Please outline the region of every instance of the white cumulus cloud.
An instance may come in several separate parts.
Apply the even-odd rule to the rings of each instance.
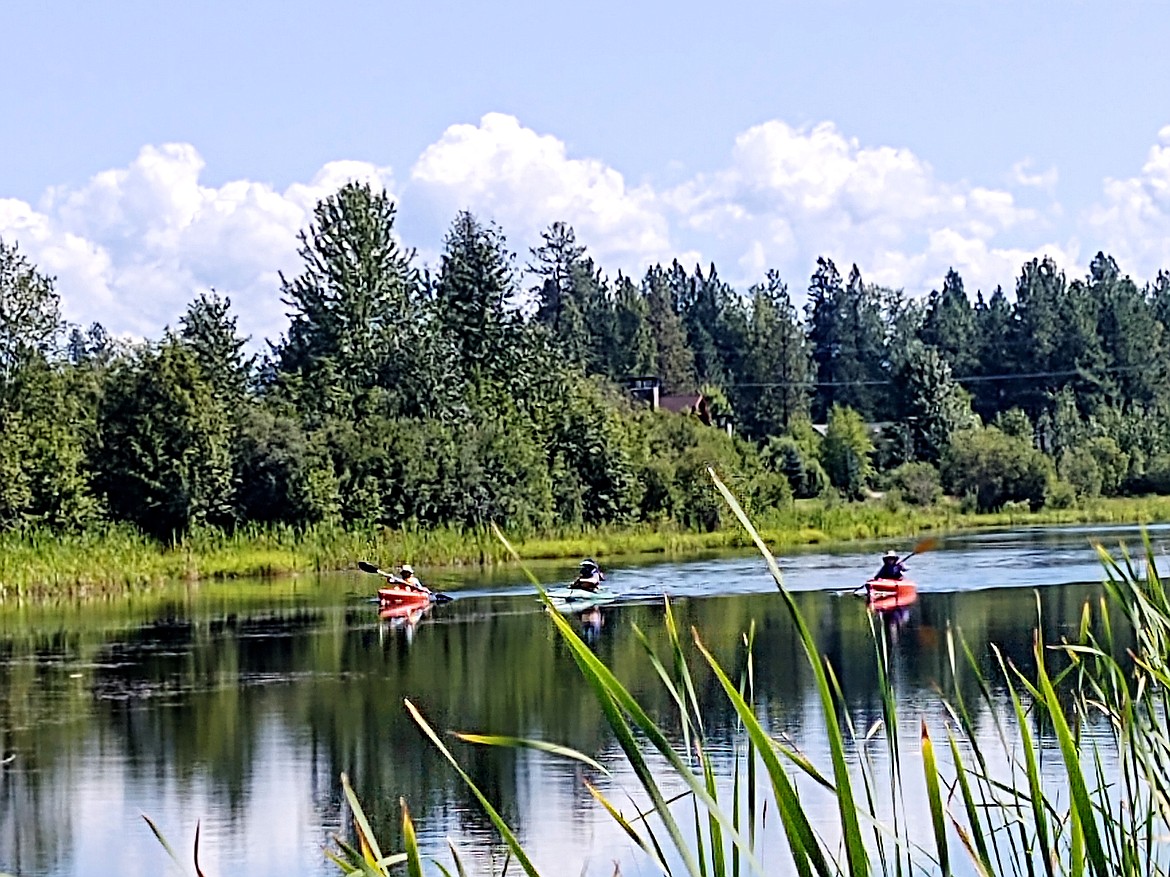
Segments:
[[[231,298],[241,331],[259,341],[278,337],[287,324],[284,305],[279,301],[279,271],[298,271],[297,232],[309,224],[313,206],[351,178],[391,188],[391,170],[360,162],[336,162],[326,165],[310,182],[294,184],[281,193],[265,183],[235,180],[218,187],[201,184],[204,161],[194,146],[187,144],[146,145],[128,166],[102,171],[77,188],[51,188],[36,207],[14,200],[0,202],[0,237],[16,241],[42,272],[56,277],[65,319],[83,325],[100,322],[113,332],[156,338],[164,325],[175,325],[191,299],[212,287]]]
[[[1052,214],[1021,206],[1012,190],[940,178],[930,163],[907,148],[863,144],[828,122],[800,128],[771,120],[736,136],[723,165],[666,188],[631,182],[601,158],[576,156],[558,137],[527,128],[514,116],[490,112],[474,124],[454,124],[420,154],[405,180],[396,182],[390,168],[345,159],[326,164],[311,178],[279,190],[264,182],[237,179],[217,186],[204,183],[205,162],[194,144],[147,145],[125,166],[101,171],[80,186],[51,188],[36,204],[0,199],[0,238],[15,240],[43,272],[57,276],[65,318],[81,325],[100,320],[110,331],[157,338],[164,324],[174,325],[194,296],[212,287],[231,297],[243,331],[259,341],[276,338],[288,326],[277,274],[298,272],[297,233],[311,224],[313,207],[352,178],[367,181],[401,197],[398,227],[405,244],[433,257],[455,212],[465,209],[500,225],[523,265],[543,230],[556,221],[568,222],[604,272],[640,274],[650,263],[678,258],[686,267],[713,262],[723,277],[743,290],[774,267],[799,296],[819,255],[833,257],[844,274],[856,262],[867,280],[921,294],[939,286],[948,268],[959,270],[969,291],[1011,288],[1024,260],[1048,254],[1072,274],[1079,254],[1076,241],[1051,240]],[[1170,264],[1170,134],[1167,127],[1139,175],[1107,183],[1105,202],[1087,218],[1129,271],[1131,258],[1141,266]],[[1057,182],[1055,171],[1031,174],[1025,161],[1009,174],[1017,191]]]
[[[620,172],[595,159],[569,157],[565,143],[550,135],[542,135],[524,126],[513,116],[490,112],[476,124],[451,125],[436,142],[425,149],[413,167],[407,197],[426,202],[426,207],[450,221],[458,210],[467,209],[480,218],[497,222],[523,256],[527,247],[540,243],[540,233],[555,221],[567,222],[598,263],[615,274],[618,269],[636,272],[651,262],[673,258],[668,222],[656,193],[646,186],[629,187]]]
[[[1146,161],[1136,176],[1122,179],[1109,179],[1105,181],[1102,201],[1086,212],[1084,222],[1096,244],[1094,250],[1101,249],[1115,257],[1124,271],[1151,280],[1159,270],[1170,269],[1170,124],[1158,131],[1158,142],[1151,147]]]
[[[949,266],[961,271],[972,291],[992,281],[1009,285],[1018,263],[1002,275],[998,273],[1019,249],[996,247],[995,240],[1010,230],[1035,224],[1037,213],[1019,206],[1010,191],[940,180],[929,164],[905,148],[863,146],[827,122],[801,129],[772,120],[743,132],[736,141],[726,168],[699,176],[663,195],[691,237],[716,242],[713,254],[718,264],[735,265],[758,276],[762,266],[777,268],[794,289],[801,289],[819,255],[832,257],[844,273],[850,263],[859,264],[866,279],[919,293],[939,285]],[[751,276],[735,279],[750,283]]]

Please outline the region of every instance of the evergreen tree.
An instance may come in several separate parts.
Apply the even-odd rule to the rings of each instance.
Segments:
[[[364,416],[377,405],[364,404],[375,394],[392,413],[417,409],[438,384],[419,378],[426,361],[417,271],[411,265],[413,253],[402,250],[394,234],[396,207],[385,191],[374,192],[368,184],[352,182],[316,205],[314,224],[300,234],[303,273],[290,280],[281,275],[283,302],[291,308],[288,338],[276,348],[278,375],[306,414],[319,418],[325,415]]]
[[[956,271],[949,269],[941,291],[932,291],[928,299],[923,323],[919,337],[924,343],[937,349],[950,367],[953,374],[965,377],[975,374],[978,362],[975,315],[964,289],[962,279]]]
[[[816,368],[817,386],[813,397],[812,414],[814,419],[823,421],[836,401],[838,388],[836,379],[837,361],[841,357],[842,343],[839,337],[839,312],[842,296],[841,277],[832,260],[820,256],[817,261],[817,268],[811,278],[806,308],[812,357]]]
[[[531,250],[533,259],[527,270],[540,280],[534,290],[537,306],[533,319],[537,324],[547,328],[564,353],[577,363],[584,364],[589,344],[586,316],[574,291],[574,283],[579,281],[585,248],[577,244],[574,229],[563,222],[556,222],[542,233],[543,244]]]
[[[1032,260],[1024,265],[1016,286],[1015,319],[1010,337],[1013,353],[1012,364],[1018,376],[1011,386],[1013,404],[1017,404],[1035,418],[1043,408],[1045,398],[1058,389],[1067,379],[1070,362],[1062,358],[1062,342],[1066,341],[1062,321],[1067,315],[1065,277],[1050,258]]]
[[[997,287],[988,301],[984,302],[982,294],[978,294],[974,310],[978,365],[976,371],[979,379],[972,382],[974,408],[984,421],[991,422],[1000,413],[1014,407],[1017,396],[1016,379],[1011,376],[1020,365],[1015,345],[1018,341],[1014,312],[1001,288]]]
[[[658,353],[651,324],[649,303],[637,286],[630,278],[620,275],[615,285],[614,306],[615,341],[611,348],[611,359],[610,376],[616,379],[632,376],[659,376]]]
[[[231,299],[219,295],[213,291],[209,294],[202,294],[190,304],[180,323],[179,340],[189,348],[216,394],[230,403],[237,404],[243,399],[257,357],[244,354],[248,338],[237,335],[237,318],[230,313]]]
[[[880,289],[864,284],[856,264],[852,269],[847,283],[842,287],[836,268],[830,260],[820,258],[810,286],[809,311],[810,334],[817,371],[818,390],[814,403],[814,414],[827,411],[835,404],[845,405],[872,419],[889,415],[889,361]]]
[[[768,272],[764,283],[752,287],[751,313],[745,346],[746,352],[740,387],[736,395],[736,409],[741,415],[745,432],[756,439],[785,432],[794,418],[807,417],[812,387],[812,363],[804,333],[785,284],[775,270]]]
[[[519,317],[509,308],[516,291],[512,254],[508,252],[502,232],[493,225],[484,226],[470,213],[465,211],[458,214],[446,238],[438,279],[434,286],[434,299],[439,325],[458,354],[463,372],[476,382],[490,378],[497,380],[502,377],[507,361],[504,348],[511,344]]]
[[[662,266],[652,266],[647,272],[643,281],[643,292],[646,300],[648,313],[647,317],[656,349],[656,359],[664,391],[674,393],[693,391],[697,387],[693,354],[687,344],[685,329],[673,298],[671,284]]]
[[[1090,265],[1088,293],[1097,303],[1096,341],[1102,358],[1104,375],[1101,382],[1111,405],[1126,404],[1151,405],[1164,395],[1168,379],[1164,353],[1166,333],[1145,295],[1128,276],[1122,276],[1113,259],[1099,252]]]
[[[935,463],[939,460],[953,433],[958,430],[978,425],[977,419],[971,410],[968,396],[953,379],[950,366],[936,347],[917,344],[912,346],[908,364],[898,383],[905,401],[906,421],[910,433],[915,459]]]

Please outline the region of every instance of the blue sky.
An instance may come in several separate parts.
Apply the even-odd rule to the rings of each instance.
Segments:
[[[65,3],[7,4],[0,81],[5,84],[0,135],[0,233],[56,278],[66,319],[151,337],[176,320],[194,294],[212,287],[231,295],[245,332],[274,339],[286,326],[277,273],[297,271],[296,239],[317,200],[355,176],[382,184],[399,200],[401,237],[430,264],[457,209],[500,223],[521,263],[548,223],[567,220],[607,273],[639,272],[656,260],[715,263],[722,276],[744,289],[775,267],[799,295],[819,254],[859,266],[867,279],[925,295],[953,265],[973,292],[1011,285],[1024,259],[1048,253],[1073,276],[1102,248],[1142,281],[1170,264],[1170,7],[1151,2],[593,3],[586,6],[502,0],[494,4],[249,2],[170,5],[142,2]]]

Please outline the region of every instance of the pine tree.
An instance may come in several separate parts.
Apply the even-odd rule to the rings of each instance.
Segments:
[[[487,377],[500,378],[508,360],[503,348],[510,344],[518,319],[510,305],[516,293],[512,254],[508,252],[502,232],[494,225],[483,225],[470,213],[465,211],[458,214],[446,238],[437,281],[434,285],[434,303],[440,328],[458,354],[462,372],[475,383]]]
[[[937,349],[956,375],[969,376],[975,373],[978,361],[976,342],[975,314],[965,292],[962,279],[956,271],[949,269],[941,291],[932,291],[928,299],[920,337],[924,343]]]
[[[753,286],[744,367],[741,378],[744,385],[736,394],[736,409],[741,415],[745,432],[758,439],[783,433],[795,417],[807,417],[811,388],[812,363],[804,333],[785,284],[775,270],[768,272],[764,283]]]
[[[692,392],[697,386],[694,365],[694,356],[687,344],[685,330],[673,299],[671,283],[661,265],[648,269],[643,281],[643,292],[647,303],[648,319],[656,349],[656,358],[664,391],[673,393]]]
[[[426,363],[418,272],[412,267],[413,252],[401,249],[394,232],[396,208],[386,191],[374,192],[368,184],[351,182],[315,206],[315,223],[300,234],[303,273],[290,280],[281,275],[283,302],[291,309],[288,339],[276,347],[278,373],[308,415],[366,416],[374,406],[366,402],[374,390],[390,414],[416,409],[435,384],[419,375]]]

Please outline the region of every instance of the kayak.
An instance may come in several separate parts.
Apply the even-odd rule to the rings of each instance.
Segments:
[[[869,609],[880,613],[908,606],[915,602],[917,598],[915,583],[907,579],[896,580],[875,578],[868,580],[865,584],[865,593]]]
[[[880,614],[908,607],[914,603],[917,598],[916,591],[911,588],[895,593],[871,596],[867,602],[870,610]]]
[[[432,598],[431,594],[413,589],[394,586],[378,588],[378,598],[381,606],[425,606],[430,604]]]
[[[896,580],[890,579],[874,578],[865,582],[865,593],[871,599],[876,599],[886,597],[906,596],[916,594],[916,586],[914,582],[908,579],[900,579]]]
[[[556,610],[563,613],[573,613],[614,602],[618,596],[615,592],[603,587],[596,590],[568,587],[559,587],[546,590],[548,597]]]

